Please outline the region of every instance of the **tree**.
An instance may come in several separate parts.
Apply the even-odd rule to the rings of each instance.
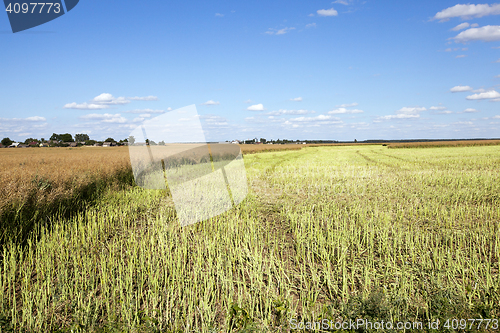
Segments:
[[[51,141],[61,141],[60,135],[55,133],[53,133],[53,134],[50,138]]]
[[[264,138],[260,138],[260,142],[264,144],[268,141]]]
[[[68,133],[65,133],[60,135],[61,141],[66,142],[74,142],[72,135]]]
[[[357,139],[354,139],[354,142],[357,143]]]
[[[97,144],[96,143],[96,141],[94,140],[86,140],[85,143],[85,145],[89,145],[89,146]]]
[[[107,142],[117,142],[112,138],[108,138],[104,141]]]
[[[75,141],[80,142],[84,142],[88,140],[90,140],[89,135],[85,134],[75,134]]]
[[[134,136],[130,136],[128,139],[129,145],[133,145],[135,142],[135,138]]]
[[[13,142],[10,138],[6,137],[7,138],[3,138],[1,141],[2,145],[6,146],[10,146]]]
[[[68,133],[63,134],[59,134],[53,133],[53,134],[50,138],[50,140],[56,141],[69,142],[74,142],[72,135]]]

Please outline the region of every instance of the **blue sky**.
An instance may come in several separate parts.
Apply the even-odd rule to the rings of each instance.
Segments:
[[[324,1],[106,1],[82,0],[71,12],[41,26],[15,34],[11,32],[7,14],[0,14],[0,136],[23,141],[28,137],[49,138],[52,133],[88,133],[92,139],[102,140],[108,137],[123,139],[141,122],[173,109],[195,104],[208,141],[255,138],[348,140],[383,139],[500,137],[500,5],[493,2],[466,3],[453,1],[362,1],[352,0]]]

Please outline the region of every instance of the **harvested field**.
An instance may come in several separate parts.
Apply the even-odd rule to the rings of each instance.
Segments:
[[[179,226],[171,198],[166,192],[127,187],[110,191],[95,205],[68,218],[54,216],[51,226],[41,226],[40,237],[29,239],[24,247],[11,243],[5,247],[0,268],[0,327],[2,331],[48,332],[61,330],[79,332],[200,332],[287,331],[291,324],[325,319],[333,323],[364,318],[376,321],[406,321],[424,323],[422,331],[430,331],[425,324],[439,319],[443,326],[449,318],[499,318],[500,314],[500,194],[500,146],[456,147],[429,149],[394,149],[373,145],[333,147],[309,147],[299,150],[256,153],[244,157],[251,192],[239,206],[216,217],[184,228]]]

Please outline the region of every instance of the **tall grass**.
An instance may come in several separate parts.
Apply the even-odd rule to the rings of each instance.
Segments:
[[[50,227],[43,228],[39,241],[30,240],[25,248],[12,243],[5,247],[0,272],[0,321],[3,330],[90,332],[94,331],[169,332],[277,331],[289,328],[289,320],[310,321],[323,319],[340,320],[361,318],[386,321],[461,318],[498,318],[500,306],[499,260],[500,256],[500,184],[497,172],[500,165],[500,147],[466,147],[429,150],[391,150],[378,146],[355,146],[351,147],[324,147],[247,155],[245,161],[252,193],[237,208],[204,222],[183,228],[178,225],[171,198],[162,192],[136,189],[110,192],[99,205],[68,219],[56,219]]]
[[[30,149],[0,149],[0,225],[0,245],[12,240],[23,242],[38,223],[50,223],[47,218],[56,213],[67,216],[79,210],[84,209],[87,204],[98,199],[105,189],[111,186],[133,185],[133,179],[127,148],[115,148],[111,149],[101,148],[32,148]]]

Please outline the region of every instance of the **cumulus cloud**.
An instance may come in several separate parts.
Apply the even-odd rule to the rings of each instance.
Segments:
[[[63,108],[68,109],[74,109],[89,110],[93,110],[104,109],[109,108],[109,106],[100,104],[90,103],[83,103],[79,104],[75,102],[71,103],[65,104]]]
[[[308,24],[304,27],[308,28],[312,28],[317,26],[316,23],[311,23],[309,24]]]
[[[463,22],[465,23],[462,23],[451,29],[453,31],[457,31],[465,29],[469,27],[471,25],[467,22]]]
[[[439,111],[438,114],[452,114],[453,112],[449,110],[444,110],[446,111]]]
[[[135,96],[137,97],[131,97],[127,98],[130,100],[139,101],[157,101],[158,99],[158,97],[157,96],[153,96],[139,97]]]
[[[480,111],[473,108],[468,108],[466,109],[462,112],[467,113],[476,113]]]
[[[395,114],[397,115],[392,115],[382,116],[378,118],[381,119],[386,120],[395,119],[403,119],[414,118],[418,118],[421,116],[418,114]]]
[[[457,55],[456,58],[463,58],[467,57],[467,55]]]
[[[208,101],[201,104],[201,105],[205,105],[209,106],[214,105],[219,105],[220,103],[221,102],[210,100],[208,100]]]
[[[290,31],[295,29],[295,27],[286,27],[282,29],[273,29],[271,28],[267,31],[264,33],[271,35],[282,35],[288,33]]]
[[[120,97],[116,98],[112,95],[108,93],[103,93],[91,100],[91,102],[99,104],[112,105],[119,105],[126,104],[130,103],[130,100],[129,100],[124,97]]]
[[[472,91],[473,89],[472,87],[468,86],[456,86],[452,88],[451,87],[450,92],[456,93],[454,92],[461,92]]]
[[[80,119],[85,120],[93,120],[102,122],[107,123],[125,123],[127,120],[119,114],[107,114],[109,113],[101,114],[97,114],[93,113],[95,114],[88,114],[80,117]]]
[[[22,121],[35,122],[39,122],[46,121],[46,119],[45,117],[37,116],[31,116],[33,117],[21,118],[0,118],[0,121],[4,121],[7,122],[12,121],[17,122]]]
[[[348,2],[344,0],[335,0],[337,1],[333,1],[332,3],[336,3],[344,5],[348,5]]]
[[[500,93],[494,90],[490,90],[490,91],[479,93],[467,96],[466,99],[469,100],[476,100],[489,99],[500,98]]]
[[[355,103],[345,104],[337,105],[337,107],[342,108],[346,108],[351,107],[358,106],[358,103],[354,102]]]
[[[341,107],[339,108],[338,108],[328,112],[328,114],[352,114],[361,113],[365,112],[363,110],[355,109],[349,109]]]
[[[420,112],[428,110],[424,107],[404,107],[396,111],[396,114],[383,116],[378,117],[378,121],[385,120],[398,119],[402,119],[419,118],[420,116]],[[377,120],[374,121],[377,122]]]
[[[290,115],[301,115],[305,114],[314,113],[314,111],[302,110],[291,110],[281,109],[277,111],[272,111],[265,114],[271,116]]]
[[[126,111],[123,113],[143,114],[141,113],[156,114],[165,113],[165,111],[163,110],[144,109],[143,109],[137,109],[133,110]]]
[[[468,29],[460,33],[452,38],[458,43],[463,43],[471,41],[483,41],[485,42],[500,41],[500,26],[496,25],[488,25],[483,27],[475,28]]]
[[[320,16],[328,17],[329,16],[337,16],[338,14],[338,12],[333,8],[329,8],[331,9],[323,9],[317,10],[317,14]]]
[[[473,17],[477,18],[490,15],[496,15],[500,14],[500,4],[495,4],[491,5],[485,4],[480,4],[476,5],[472,4],[458,4],[454,6],[447,8],[437,13],[434,18],[442,21],[446,21],[450,19],[450,18],[459,17],[463,19],[467,19]]]
[[[424,111],[428,110],[424,107],[404,107],[399,110],[395,112],[398,114],[402,114],[413,115],[418,114],[423,111]]]
[[[432,106],[428,109],[433,110],[440,111],[448,109],[446,107],[442,106]]]
[[[294,98],[290,99],[290,101],[301,102],[303,100],[302,97],[296,97],[298,98]]]
[[[247,110],[252,111],[263,111],[265,110],[263,104],[255,104],[257,105],[252,105],[247,108]]]
[[[328,115],[319,115],[315,117],[299,117],[290,119],[290,121],[295,122],[316,122],[321,121],[319,122],[328,121],[335,121],[333,122],[328,122],[331,123],[339,123],[341,122],[339,118]]]

